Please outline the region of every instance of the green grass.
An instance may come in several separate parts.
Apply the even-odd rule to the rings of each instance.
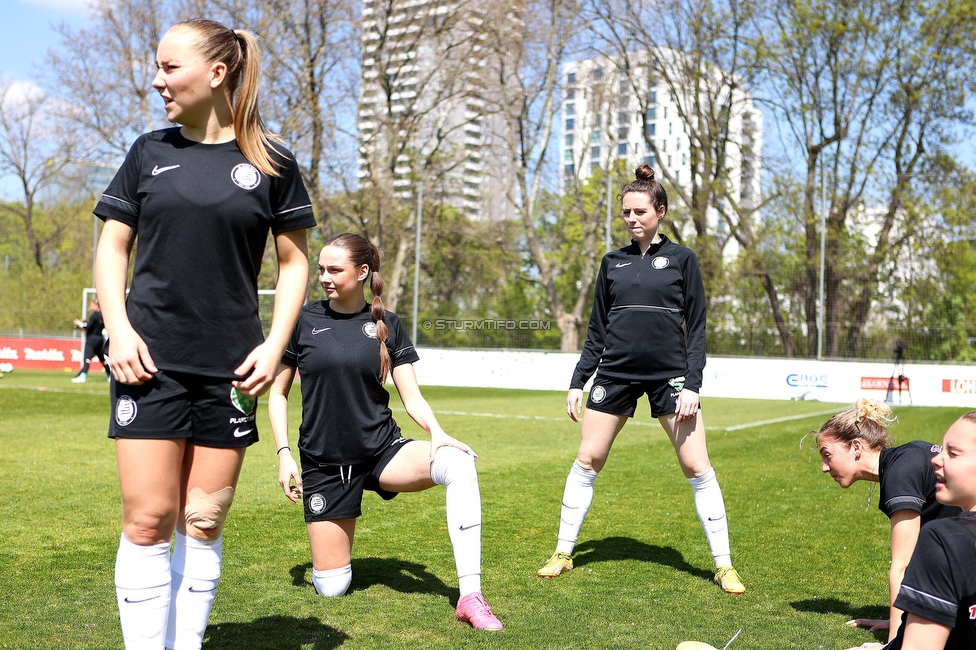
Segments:
[[[439,488],[385,502],[368,493],[355,540],[351,594],[334,600],[317,597],[310,583],[310,561],[300,508],[285,501],[276,482],[276,463],[265,411],[259,415],[264,441],[249,451],[225,534],[224,574],[204,646],[207,650],[435,648],[673,648],[682,640],[702,640],[721,648],[741,626],[743,633],[730,649],[849,648],[877,637],[842,625],[857,616],[884,617],[887,594],[888,523],[877,509],[877,491],[860,482],[846,492],[821,473],[812,440],[799,441],[827,417],[816,414],[840,405],[756,400],[704,399],[711,458],[723,486],[731,526],[733,557],[748,589],[742,597],[727,596],[711,583],[712,562],[685,482],[666,438],[642,405],[638,417],[622,432],[597,483],[595,500],[579,541],[575,571],[554,580],[538,580],[534,574],[554,549],[561,491],[578,443],[578,428],[564,416],[564,393],[427,387],[425,393],[447,430],[477,450],[484,511],[483,587],[492,607],[507,628],[502,633],[479,633],[453,621],[456,581]],[[69,384],[69,374],[15,372],[0,381],[0,648],[121,648],[113,583],[114,556],[120,531],[120,507],[113,446],[105,436],[109,412],[106,383]],[[940,440],[945,429],[966,409],[898,408],[897,440]],[[399,407],[395,413],[408,436],[420,434]],[[743,424],[798,416],[778,423],[739,429]]]

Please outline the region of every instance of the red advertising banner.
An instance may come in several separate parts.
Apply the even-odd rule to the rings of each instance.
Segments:
[[[16,369],[49,370],[67,370],[76,372],[81,369],[83,351],[81,339],[37,338],[0,338],[0,362],[9,363]],[[102,365],[96,358],[91,364],[90,371],[102,371]]]
[[[942,393],[967,394],[976,394],[976,379],[942,379]]]
[[[903,377],[899,386],[899,377],[865,377],[861,376],[861,390],[900,390],[906,390],[910,388],[908,377]]]

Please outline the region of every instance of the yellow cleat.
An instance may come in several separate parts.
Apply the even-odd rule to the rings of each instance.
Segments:
[[[722,590],[730,594],[739,595],[745,593],[745,587],[737,571],[730,565],[719,566],[714,578],[714,582],[720,586]]]
[[[573,567],[573,563],[570,554],[564,552],[556,551],[551,557],[544,566],[537,573],[538,577],[543,578],[552,578],[556,577],[562,573],[572,571]]]

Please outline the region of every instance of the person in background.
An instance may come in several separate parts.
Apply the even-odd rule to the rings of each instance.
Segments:
[[[87,321],[74,320],[75,328],[85,330],[85,342],[81,370],[70,382],[75,383],[82,383],[86,382],[92,357],[97,357],[102,364],[109,381],[111,377],[110,367],[103,350],[105,346],[104,329],[104,322],[98,300],[94,298],[89,305],[89,315]]]

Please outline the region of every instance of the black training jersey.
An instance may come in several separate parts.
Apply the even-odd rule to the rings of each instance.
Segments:
[[[968,512],[958,516],[935,521],[922,529],[916,546],[894,605],[905,612],[902,624],[895,639],[887,646],[885,650],[901,650],[908,613],[952,628],[944,650],[971,650],[976,647],[976,513]]]
[[[301,380],[302,402],[302,421],[299,431],[299,447],[302,453],[321,465],[352,465],[369,460],[401,435],[389,406],[389,394],[380,380],[379,343],[375,337],[375,324],[368,305],[355,314],[342,314],[331,309],[327,301],[318,301],[304,306],[291,339],[282,357],[282,364],[298,369]],[[393,367],[418,361],[419,357],[399,319],[394,313],[386,311],[383,320],[389,331],[386,343]]]
[[[185,139],[176,127],[139,136],[94,211],[98,218],[119,220],[139,234],[131,290],[127,299],[127,315],[134,329],[144,339],[157,368],[229,379],[253,348],[262,342],[263,334],[258,316],[257,279],[269,231],[276,234],[315,226],[310,201],[292,154],[282,148],[272,157],[282,164],[280,179],[261,174],[242,154],[236,141],[207,145]]]
[[[890,519],[897,510],[912,510],[920,513],[922,525],[941,517],[955,516],[961,512],[959,508],[952,506],[946,506],[937,501],[935,497],[936,479],[931,461],[934,456],[941,452],[941,446],[922,441],[913,441],[897,447],[881,450],[879,464],[880,498],[878,507]]]
[[[85,326],[86,337],[92,339],[103,337],[104,321],[100,311],[95,311],[90,314]]]
[[[642,255],[637,242],[604,256],[598,275],[586,342],[569,387],[581,389],[597,369],[601,376],[630,382],[668,379],[685,376],[684,387],[696,392],[700,391],[705,360],[705,335],[706,313],[704,288],[696,257],[692,250],[674,243],[661,234],[661,242],[654,244]]]

